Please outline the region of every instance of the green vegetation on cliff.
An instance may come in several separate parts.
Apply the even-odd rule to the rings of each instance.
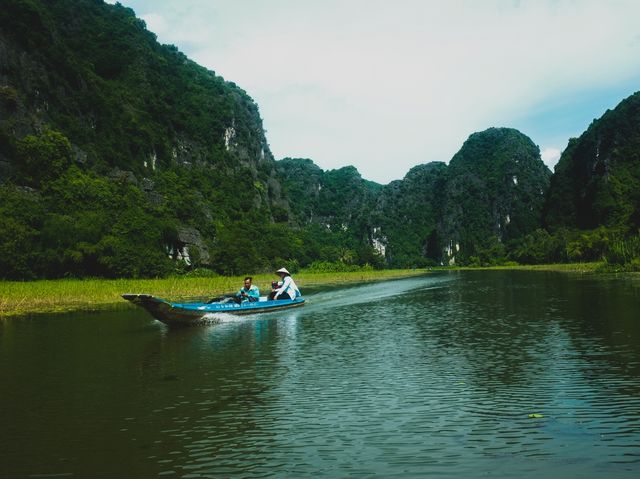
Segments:
[[[485,264],[504,260],[507,253],[506,244],[535,230],[540,224],[541,212],[551,173],[541,160],[538,147],[527,137],[516,130],[505,128],[493,128],[471,135],[449,164],[449,180],[446,187],[440,235],[447,249],[446,258],[464,264]]]
[[[555,168],[543,212],[543,229],[536,231],[515,248],[513,258],[519,261],[544,262],[584,261],[605,260],[610,267],[640,270],[640,91],[623,101],[617,106],[592,123],[584,134],[570,141]]]
[[[389,265],[393,267],[422,267],[441,263],[442,247],[437,229],[442,216],[442,202],[448,174],[446,164],[438,162],[413,167],[401,181],[395,181],[384,187],[379,197],[373,223],[378,226],[375,232],[375,238],[385,246],[385,254]]]
[[[640,91],[620,103],[614,110],[609,110],[599,119],[594,121],[579,139],[572,139],[560,159],[552,180],[545,210],[545,223],[550,228],[566,227],[588,230],[603,226],[628,230],[640,228]]]
[[[335,269],[336,264],[343,270],[355,265],[383,266],[384,258],[372,247],[372,216],[376,200],[382,187],[378,184],[363,179],[355,167],[350,166],[324,172],[310,160],[286,158],[278,162],[278,170],[282,179],[284,192],[288,195],[295,220],[308,239],[314,238],[322,248],[316,255],[315,263],[329,262],[335,264],[328,269]]]
[[[635,94],[594,122],[581,137],[570,141],[552,177],[542,162],[538,148],[527,136],[510,128],[493,128],[471,135],[448,165],[440,162],[416,166],[401,180],[384,186],[365,180],[353,166],[324,171],[307,158],[275,161],[269,149],[256,103],[239,87],[191,61],[174,46],[161,45],[131,9],[97,0],[4,0],[0,12],[0,277],[17,280],[68,277],[159,277],[203,267],[225,275],[261,272],[284,265],[291,269],[338,271],[388,267],[418,267],[441,264],[476,265],[604,260],[613,267],[640,268],[640,93]]]
[[[143,277],[164,275],[182,266],[182,259],[227,273],[266,268],[299,255],[301,239],[273,221],[288,222],[288,203],[281,195],[275,164],[267,144],[256,104],[240,88],[189,60],[173,46],[160,45],[131,9],[94,0],[7,0],[0,11],[0,77],[5,84],[0,85],[0,267],[2,277],[18,279],[69,276]]]

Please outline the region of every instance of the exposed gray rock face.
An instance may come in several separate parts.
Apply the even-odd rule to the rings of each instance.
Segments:
[[[134,185],[138,185],[138,181],[135,175],[132,171],[122,170],[115,168],[108,175],[110,179],[117,182],[126,183]]]
[[[182,261],[189,265],[196,263],[205,266],[210,264],[210,256],[209,251],[199,230],[195,228],[187,226],[182,226],[178,228],[178,234],[176,244],[168,248],[169,255],[175,260]]]

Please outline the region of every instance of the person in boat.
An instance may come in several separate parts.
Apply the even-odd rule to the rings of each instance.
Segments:
[[[260,296],[259,288],[252,284],[252,277],[248,276],[244,278],[244,286],[240,289],[236,295],[236,302],[239,303],[247,301],[252,302],[258,301]]]
[[[299,296],[301,296],[301,294],[291,275],[286,268],[281,268],[274,273],[280,276],[281,281],[276,283],[272,283],[272,291],[269,296],[269,299],[274,300],[294,299]]]

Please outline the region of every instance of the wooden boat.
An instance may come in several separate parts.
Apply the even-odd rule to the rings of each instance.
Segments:
[[[293,300],[268,300],[264,296],[255,302],[243,302],[239,304],[232,301],[231,302],[193,303],[175,303],[147,294],[122,294],[123,298],[145,309],[156,319],[168,325],[185,325],[202,322],[211,322],[216,320],[214,313],[225,313],[237,315],[244,315],[269,312],[302,306],[306,302],[301,296]]]

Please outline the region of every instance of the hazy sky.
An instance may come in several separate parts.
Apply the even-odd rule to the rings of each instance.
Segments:
[[[146,22],[161,43],[174,44],[190,58],[243,88],[258,104],[272,151],[277,160],[286,157],[310,158],[325,170],[354,164],[365,178],[382,183],[402,178],[412,166],[433,161],[449,161],[470,134],[492,127],[517,127],[540,147],[544,161],[552,168],[569,138],[579,136],[591,122],[640,88],[640,0],[383,0],[120,0]]]

